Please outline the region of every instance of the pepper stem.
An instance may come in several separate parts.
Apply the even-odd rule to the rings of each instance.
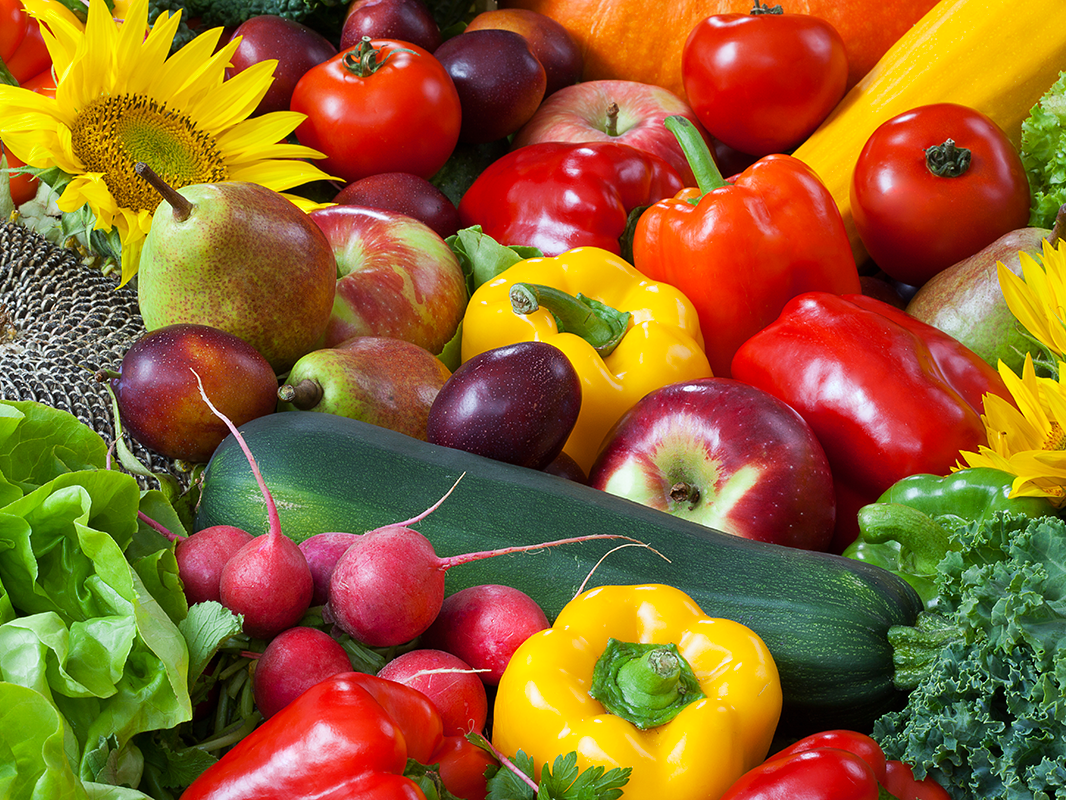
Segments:
[[[632,315],[628,312],[623,312],[579,293],[575,296],[553,287],[529,283],[514,283],[509,291],[513,312],[524,315],[532,313],[543,307],[553,315],[559,332],[567,332],[578,336],[588,342],[602,358],[609,355],[625,336]]]
[[[951,548],[949,536],[945,528],[928,515],[907,505],[896,503],[874,503],[861,507],[858,512],[858,522],[864,539],[871,543],[883,543],[890,540],[898,542],[908,555],[908,562],[924,574],[935,574],[936,567]]]
[[[702,197],[711,191],[727,184],[714,160],[707,143],[688,117],[677,115],[670,115],[664,120],[664,124],[675,136],[695,177]],[[698,203],[698,198],[689,202]]]
[[[971,162],[971,150],[959,147],[950,137],[942,144],[930,147],[924,150],[927,168],[936,176],[952,178],[962,176],[968,169]]]
[[[628,643],[611,638],[594,667],[590,696],[601,703],[608,712],[626,720],[642,730],[664,724],[672,720],[687,705],[705,696],[690,666],[680,653],[676,644]]]

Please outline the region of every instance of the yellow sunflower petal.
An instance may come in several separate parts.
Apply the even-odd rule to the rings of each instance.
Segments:
[[[205,99],[196,115],[206,127],[223,131],[246,119],[255,109],[272,84],[275,61],[264,61],[249,67],[224,82],[212,91]],[[286,135],[295,127],[294,123],[282,136]]]
[[[129,0],[116,22],[104,0],[89,0],[85,27],[71,23],[68,11],[50,13],[46,0],[26,0],[49,27],[48,40],[61,67],[54,101],[23,89],[0,88],[0,131],[16,156],[36,167],[58,167],[71,176],[58,201],[64,213],[87,207],[101,230],[115,230],[122,242],[122,278],[127,281],[136,273],[144,240],[159,196],[145,191],[143,182],[133,172],[133,162],[146,159],[178,187],[199,181],[231,178],[260,183],[278,191],[329,177],[305,159],[322,155],[286,141],[303,117],[289,112],[266,120],[247,119],[269,86],[274,65],[262,65],[225,81],[225,69],[237,46],[233,41],[214,52],[221,30],[201,36],[171,57],[169,53],[180,20],[177,14],[162,14],[151,27],[147,24],[148,0]]]

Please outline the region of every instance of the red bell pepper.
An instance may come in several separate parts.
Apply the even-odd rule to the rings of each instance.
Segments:
[[[987,441],[982,419],[984,394],[991,392],[1011,401],[1010,395],[996,370],[959,342],[882,301],[860,295],[839,295],[814,291],[796,297],[785,306],[780,317],[739,347],[732,362],[733,377],[767,391],[792,406],[810,424],[826,453],[835,478],[838,523],[829,550],[839,553],[858,536],[857,509],[874,501],[896,481],[916,473],[946,475],[957,462],[960,450],[975,450]]]
[[[442,763],[440,774],[446,788],[465,800],[484,800],[485,791],[483,772],[489,760],[471,753],[451,737],[443,737],[440,714],[425,695],[405,685],[366,674],[353,672],[337,674],[313,687],[272,716],[196,779],[181,796],[181,800],[288,800],[299,797],[313,797],[317,800],[426,800],[415,782],[403,774],[409,758],[423,765]]]
[[[951,800],[947,791],[930,777],[916,780],[910,766],[898,761],[887,761],[881,748],[871,737],[855,731],[833,730],[813,734],[778,752],[745,774],[729,788],[719,800],[878,800],[882,789],[897,800]]]
[[[625,233],[630,212],[649,205],[682,189],[683,183],[676,170],[659,157],[618,142],[568,143],[544,142],[524,146],[503,155],[482,172],[462,197],[458,207],[462,227],[480,225],[484,233],[503,244],[536,247],[549,257],[576,247],[592,245],[621,255],[620,237]]]
[[[788,300],[802,292],[819,290],[839,294],[860,292],[860,280],[845,228],[832,195],[806,165],[789,155],[771,155],[757,161],[727,183],[720,174],[701,135],[682,117],[670,117],[666,123],[676,135],[696,175],[699,188],[686,188],[674,197],[657,202],[639,218],[633,237],[633,264],[645,276],[674,285],[690,299],[698,311],[706,352],[715,376],[730,377],[732,355],[743,342],[774,320]]]

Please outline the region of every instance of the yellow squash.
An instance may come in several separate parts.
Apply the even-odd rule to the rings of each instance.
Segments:
[[[869,73],[851,89],[831,115],[793,154],[813,168],[837,200],[858,264],[868,258],[855,228],[849,196],[850,184],[856,159],[869,136],[881,123],[912,108],[937,102],[951,102],[969,106],[989,115],[1017,146],[1020,139],[1020,127],[1030,110],[1066,66],[1066,3],[1062,0],[942,0],[889,49]]]

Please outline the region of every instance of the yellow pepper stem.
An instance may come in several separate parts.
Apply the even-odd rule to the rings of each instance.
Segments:
[[[589,694],[610,713],[623,718],[642,730],[669,722],[688,704],[705,696],[691,667],[679,652],[676,644],[626,643],[612,638],[595,665],[592,684]]]
[[[579,293],[575,296],[556,288],[540,284],[524,283],[514,283],[510,290],[511,309],[517,314],[530,314],[543,307],[554,317],[558,331],[577,335],[589,343],[602,357],[611,353],[626,334],[631,316],[629,312],[620,311]]]

